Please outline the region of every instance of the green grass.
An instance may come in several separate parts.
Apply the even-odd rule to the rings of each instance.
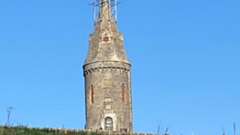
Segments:
[[[12,127],[4,126],[0,126],[0,135],[104,135],[107,133],[99,132],[91,132],[76,130],[72,130],[58,129],[42,128],[28,128],[24,126],[16,126]]]

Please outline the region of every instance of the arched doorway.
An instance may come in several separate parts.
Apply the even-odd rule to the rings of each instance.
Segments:
[[[105,120],[105,130],[113,130],[113,119],[110,117],[106,117]]]

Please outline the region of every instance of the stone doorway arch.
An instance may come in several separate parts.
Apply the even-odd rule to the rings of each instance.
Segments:
[[[110,117],[106,117],[105,120],[105,130],[113,130],[113,119]]]

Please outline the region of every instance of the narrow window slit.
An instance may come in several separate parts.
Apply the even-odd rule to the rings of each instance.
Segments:
[[[123,83],[122,86],[122,102],[125,102],[125,87]]]
[[[90,97],[91,103],[94,103],[94,88],[92,84],[90,90],[90,94],[91,96]]]

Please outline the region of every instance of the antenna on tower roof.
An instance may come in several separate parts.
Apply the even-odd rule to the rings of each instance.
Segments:
[[[90,5],[94,6],[93,7],[93,11],[94,15],[93,13],[94,18],[94,22],[97,22],[98,18],[98,16],[100,9],[101,1],[103,0],[93,0],[93,1]],[[119,0],[108,0],[110,4],[111,8],[112,14],[114,17],[115,21],[117,21],[117,5],[121,3],[117,1]]]

